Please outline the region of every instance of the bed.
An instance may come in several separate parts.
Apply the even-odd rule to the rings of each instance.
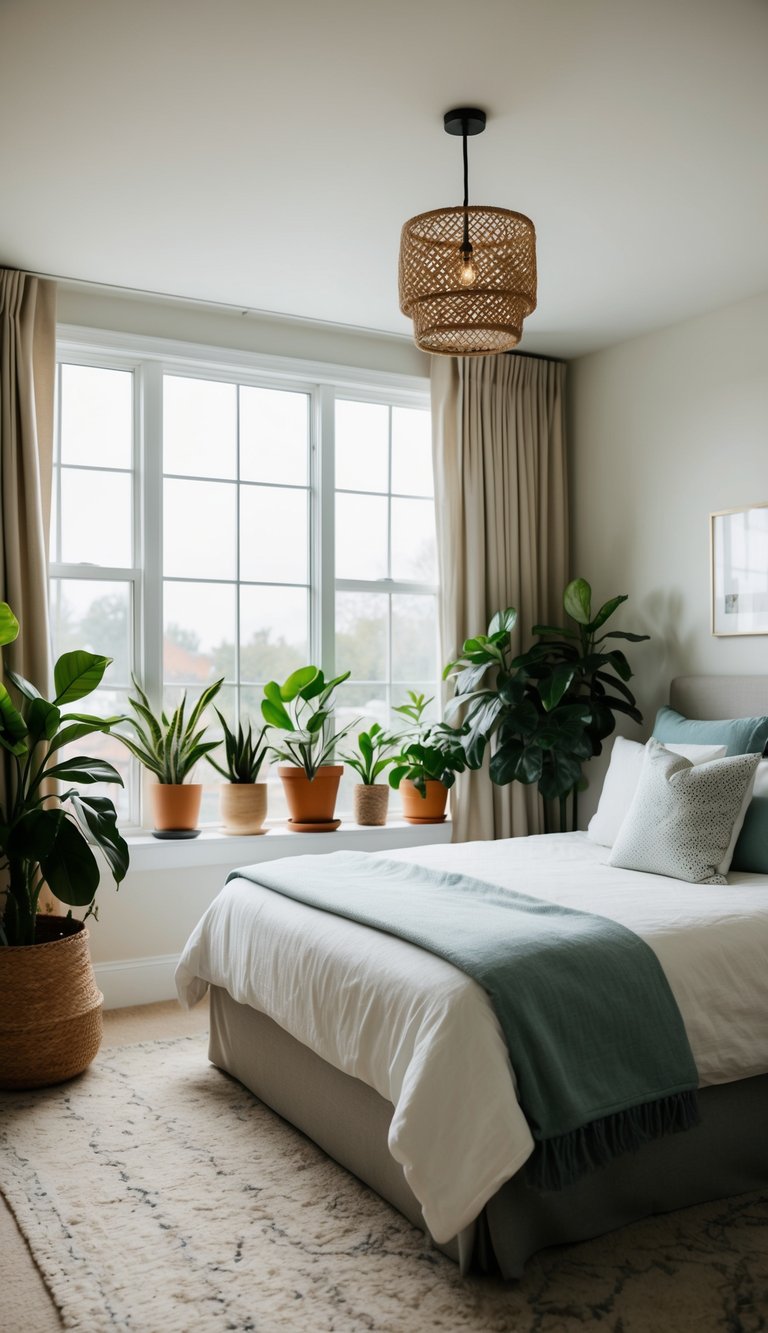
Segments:
[[[192,935],[176,974],[181,1002],[191,1004],[211,987],[210,1058],[431,1235],[440,1249],[468,1268],[519,1276],[529,1255],[548,1245],[585,1239],[646,1216],[768,1185],[768,968],[768,875],[733,874],[726,889],[695,885],[606,866],[607,852],[579,833],[392,853],[387,860],[462,871],[509,888],[521,879],[530,895],[612,917],[647,941],[663,966],[683,1018],[699,1071],[701,1123],[694,1129],[658,1140],[559,1191],[533,1189],[522,1169],[531,1152],[532,1138],[517,1101],[514,1073],[492,1009],[477,984],[446,962],[406,942],[285,899],[244,879],[231,882]],[[694,718],[768,714],[768,681],[761,678],[690,677],[673,682],[671,705]]]

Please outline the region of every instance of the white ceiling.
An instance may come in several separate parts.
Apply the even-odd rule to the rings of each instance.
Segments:
[[[413,213],[461,201],[461,146],[442,130],[442,112],[458,104],[480,105],[489,111],[487,132],[470,143],[470,200],[521,210],[535,221],[538,236],[539,308],[527,323],[522,347],[569,357],[768,290],[768,2],[764,0],[363,0],[0,0],[0,262],[44,273],[404,334],[411,328],[397,308],[396,268],[400,226]]]

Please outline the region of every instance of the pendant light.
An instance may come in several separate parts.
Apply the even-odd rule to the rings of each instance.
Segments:
[[[413,320],[415,341],[422,350],[434,354],[463,356],[492,354],[510,350],[521,341],[523,320],[536,308],[535,229],[530,219],[522,214],[497,207],[469,205],[467,138],[485,130],[486,113],[475,108],[458,108],[444,114],[444,131],[463,138],[464,205],[434,210],[412,217],[402,228],[399,268],[400,310]]]

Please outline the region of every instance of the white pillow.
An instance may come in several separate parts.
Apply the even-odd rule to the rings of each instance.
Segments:
[[[684,757],[675,755],[653,738],[647,744],[640,778],[632,803],[611,851],[608,864],[628,869],[663,875],[699,884],[725,884],[735,842],[750,798],[760,757],[756,754],[727,757],[694,766]]]
[[[597,810],[589,823],[587,835],[592,841],[605,846],[612,846],[631,803],[638,783],[645,753],[645,746],[617,735],[614,743]],[[669,744],[664,748],[688,759],[695,765],[724,757],[726,753],[726,745],[701,745]]]

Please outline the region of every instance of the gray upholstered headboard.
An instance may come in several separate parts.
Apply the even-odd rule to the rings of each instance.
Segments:
[[[686,717],[707,720],[768,715],[768,676],[737,676],[696,675],[679,677],[672,680],[670,688],[670,705]]]

